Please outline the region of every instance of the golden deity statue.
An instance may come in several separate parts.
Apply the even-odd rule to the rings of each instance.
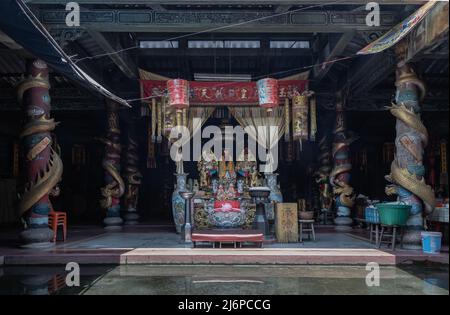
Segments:
[[[229,158],[229,153],[225,150],[224,150],[221,161],[219,163],[219,179],[227,179],[225,180],[235,179],[236,177],[234,162]],[[229,160],[228,162],[226,161]]]
[[[226,161],[223,158],[220,162],[219,160],[219,178],[222,179],[226,177],[227,169]]]

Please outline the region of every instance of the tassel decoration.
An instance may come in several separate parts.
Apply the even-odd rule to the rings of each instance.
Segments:
[[[285,100],[284,111],[285,109],[285,141],[288,142],[290,141],[290,111],[289,98],[286,97]]]
[[[317,128],[317,109],[316,100],[315,96],[313,96],[310,101],[310,141],[314,141],[316,140]]]
[[[151,141],[154,142],[156,141],[156,127],[157,121],[156,123],[157,117],[157,112],[156,99],[154,98],[152,98],[151,109]]]
[[[163,104],[159,103],[157,105],[157,142],[160,143],[162,142],[162,105]]]

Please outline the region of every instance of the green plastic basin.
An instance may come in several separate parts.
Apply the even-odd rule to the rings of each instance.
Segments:
[[[397,225],[402,226],[406,225],[407,220],[409,216],[411,208],[411,205],[406,205],[394,203],[380,203],[375,205],[379,212],[380,223],[386,225]]]

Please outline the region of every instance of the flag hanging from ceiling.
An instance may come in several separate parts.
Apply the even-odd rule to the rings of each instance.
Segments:
[[[410,32],[428,13],[434,6],[438,2],[434,1],[430,1],[425,4],[416,11],[406,19],[399,24],[395,26],[385,34],[356,53],[361,55],[372,54],[380,52],[393,46],[406,36]]]

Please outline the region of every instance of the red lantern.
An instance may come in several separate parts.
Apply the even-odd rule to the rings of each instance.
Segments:
[[[278,80],[270,78],[260,79],[262,80],[257,81],[257,85],[259,100],[259,105],[264,108],[266,108],[270,111],[279,105],[278,84]]]
[[[185,108],[189,107],[189,83],[187,80],[179,79],[174,79],[172,80],[168,80],[167,82],[168,96],[169,94],[168,106],[175,107],[179,111]]]

